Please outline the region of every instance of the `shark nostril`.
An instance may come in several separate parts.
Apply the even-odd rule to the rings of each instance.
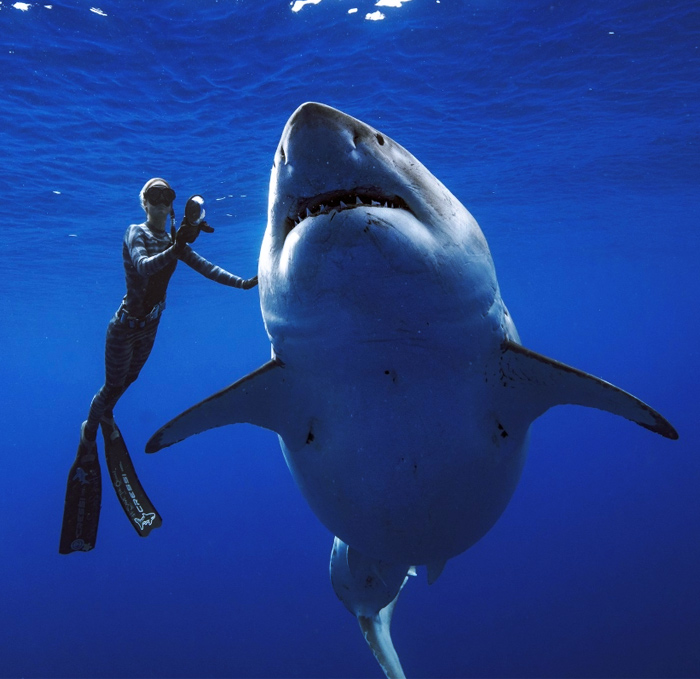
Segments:
[[[385,141],[384,137],[379,133],[377,133],[376,138],[379,145],[384,145]]]

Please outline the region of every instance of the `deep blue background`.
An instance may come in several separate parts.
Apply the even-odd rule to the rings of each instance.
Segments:
[[[377,7],[365,0],[325,0],[295,13],[285,1],[110,0],[92,12],[90,2],[33,3],[25,12],[5,0],[0,5],[0,189],[3,229],[0,263],[0,441],[3,465],[0,498],[0,676],[65,677],[381,676],[355,622],[334,596],[327,573],[332,537],[312,515],[288,474],[274,434],[244,426],[210,432],[152,457],[140,453],[150,433],[176,413],[260,365],[270,356],[255,292],[213,286],[182,265],[176,272],[153,356],[115,412],[144,485],[165,519],[162,528],[140,541],[106,484],[97,550],[67,557],[57,553],[65,481],[90,400],[102,381],[104,330],[123,293],[120,240],[127,225],[143,218],[136,194],[153,174],[169,178],[181,198],[201,191],[216,232],[197,241],[198,252],[241,276],[253,276],[266,219],[268,170],[285,120],[302,101],[315,100],[336,106],[382,130],[417,155],[476,215],[492,248],[503,293],[526,345],[627,388],[660,410],[680,430],[680,442],[670,442],[609,414],[568,407],[549,412],[533,426],[531,453],[519,489],[501,521],[476,547],[452,561],[430,589],[422,573],[405,587],[394,616],[394,641],[409,676],[675,677],[700,675],[700,519],[698,439],[698,268],[700,205],[700,15],[696,0],[611,0],[582,3],[530,0],[412,0],[375,23],[364,18]]]

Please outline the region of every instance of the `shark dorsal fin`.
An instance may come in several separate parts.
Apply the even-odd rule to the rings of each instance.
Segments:
[[[678,439],[678,434],[669,422],[655,410],[627,392],[599,378],[530,350],[507,339],[503,344],[498,379],[502,387],[515,389],[518,401],[533,421],[554,405],[571,404],[595,408],[621,416],[669,439]],[[523,399],[524,392],[528,393]]]

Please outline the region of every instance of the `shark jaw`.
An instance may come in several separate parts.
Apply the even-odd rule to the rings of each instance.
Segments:
[[[359,187],[349,190],[338,189],[325,192],[310,198],[299,198],[297,206],[287,218],[285,226],[289,227],[289,231],[306,219],[322,215],[333,215],[342,211],[356,209],[362,207],[372,207],[390,209],[403,209],[413,214],[405,200],[397,195],[387,195],[378,187]]]

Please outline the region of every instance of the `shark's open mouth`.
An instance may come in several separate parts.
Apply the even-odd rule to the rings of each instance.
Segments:
[[[411,212],[405,200],[398,196],[385,194],[377,187],[364,187],[350,190],[336,190],[328,192],[309,198],[301,198],[290,214],[291,228],[298,224],[306,218],[329,213],[369,206],[396,209],[402,209]]]

